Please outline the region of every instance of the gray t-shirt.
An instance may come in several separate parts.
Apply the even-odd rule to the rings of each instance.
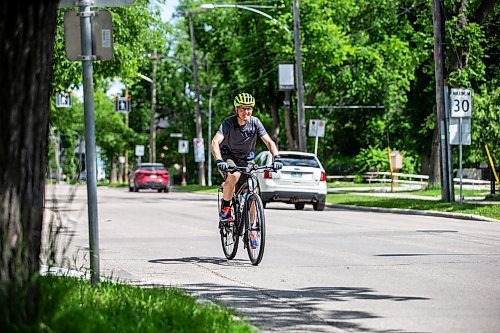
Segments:
[[[220,146],[221,152],[223,158],[230,158],[230,157],[248,160],[253,160],[255,153],[254,151],[256,143],[257,136],[260,138],[268,134],[267,132],[259,119],[253,116],[252,115],[246,125],[240,126],[237,121],[237,116],[233,115],[224,119],[217,132],[225,137],[224,138]]]

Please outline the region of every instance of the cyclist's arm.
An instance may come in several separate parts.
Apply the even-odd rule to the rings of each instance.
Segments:
[[[218,132],[214,135],[214,136],[211,143],[211,147],[212,153],[215,159],[218,160],[222,159],[221,153],[220,150],[220,145],[222,142],[224,138],[224,136]]]
[[[278,150],[276,145],[269,135],[267,134],[261,137],[261,138],[264,143],[273,156],[273,157],[277,155],[278,155]]]

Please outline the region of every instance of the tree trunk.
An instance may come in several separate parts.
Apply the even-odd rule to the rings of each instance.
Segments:
[[[462,46],[456,47],[455,52],[452,52],[451,62],[450,66],[450,70],[453,71],[459,69],[463,69],[467,67],[469,52],[469,45],[464,45]],[[473,21],[480,25],[482,25],[493,8],[497,0],[483,0],[475,12],[472,17]],[[462,30],[469,22],[469,18],[466,16],[468,8],[468,0],[461,0],[457,15],[458,19],[455,24],[455,30],[458,31]]]
[[[430,157],[427,153],[423,152],[420,152],[421,168],[421,174],[424,175],[429,175],[430,173]]]
[[[58,1],[1,1],[0,6],[0,71],[0,99],[2,106],[0,113],[0,283],[0,332],[23,331],[23,327],[35,323],[38,315],[39,283],[35,278],[40,268],[39,258],[40,254],[45,182],[47,159],[50,83],[52,71],[52,60],[57,8]]]
[[[478,8],[474,14],[474,21],[479,24],[481,25],[485,22],[486,18],[493,8],[495,4],[498,0],[483,0]]]
[[[286,91],[285,94],[285,130],[288,143],[288,149],[294,150],[298,150],[298,144],[296,138],[295,133],[295,126],[294,128],[295,120],[293,114],[291,110],[291,95],[290,91]]]
[[[50,137],[54,151],[54,155],[55,171],[54,176],[55,174],[55,180],[57,184],[60,182],[61,178],[60,171],[60,148],[59,139],[56,135],[52,127],[49,127]],[[51,172],[49,172],[49,177],[50,179],[52,175]]]
[[[116,161],[116,157],[114,156],[112,156],[110,160],[111,164],[110,169],[110,183],[113,184],[117,182],[117,178]]]
[[[468,57],[469,52],[467,47],[460,47],[456,47],[455,52],[451,52],[450,71],[454,71],[458,69],[463,69],[467,67]],[[468,0],[462,0],[459,7],[457,16],[458,18],[455,24],[454,30],[459,31],[465,27],[468,23],[466,13],[468,2]]]
[[[432,144],[430,161],[429,170],[429,186],[440,186],[441,182],[440,181],[441,178],[440,173],[440,156],[439,133],[439,125],[433,126],[434,127]],[[435,121],[438,124],[439,124],[439,118],[438,120],[437,109],[434,105],[433,110]]]
[[[269,107],[271,107],[272,123],[272,130],[271,137],[277,144],[279,137],[280,130],[279,115],[278,108],[274,103]]]
[[[305,105],[312,105],[315,97],[317,93],[321,90],[324,84],[324,80],[322,77],[317,83],[314,88],[311,92],[307,97],[305,103]]]

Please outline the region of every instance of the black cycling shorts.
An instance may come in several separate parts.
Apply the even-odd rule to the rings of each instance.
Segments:
[[[241,159],[232,157],[227,158],[226,159],[224,155],[223,158],[226,162],[227,163],[229,168],[236,166],[241,167],[245,167],[249,165],[250,164],[255,164],[254,160],[249,161],[245,159]],[[236,189],[237,191],[240,187],[242,185],[245,183],[248,176],[244,174],[242,174],[237,184],[236,185]],[[224,172],[219,170],[224,180],[227,178],[227,172]]]

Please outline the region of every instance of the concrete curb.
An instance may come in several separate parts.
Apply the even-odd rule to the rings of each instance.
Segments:
[[[69,277],[86,279],[90,279],[90,273],[88,272],[84,272],[68,268],[57,267],[55,266],[50,267],[46,265],[41,265],[40,268],[40,273],[42,276],[49,275],[58,276]]]
[[[391,213],[411,215],[418,215],[451,218],[467,220],[475,221],[494,222],[500,223],[500,220],[495,219],[481,216],[473,214],[464,214],[448,212],[429,211],[408,209],[392,208],[369,207],[361,206],[346,205],[334,204],[326,204],[326,206],[330,208],[352,210],[372,212],[387,213]]]

